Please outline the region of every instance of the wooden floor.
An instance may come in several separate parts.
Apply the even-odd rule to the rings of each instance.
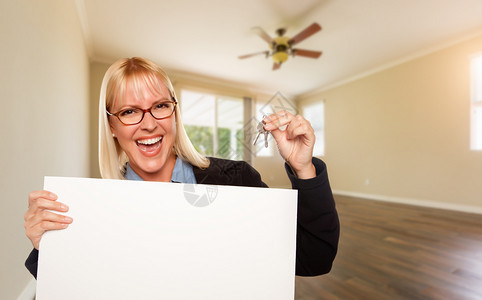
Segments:
[[[327,275],[316,277],[296,277],[296,299],[441,299],[482,299],[482,215],[472,214],[374,201],[347,197],[337,196],[336,201],[341,223],[341,234],[338,254],[331,272]]]

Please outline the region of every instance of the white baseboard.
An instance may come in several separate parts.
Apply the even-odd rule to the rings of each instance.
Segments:
[[[477,206],[461,204],[450,203],[433,201],[418,199],[397,197],[380,195],[369,194],[356,192],[347,191],[339,190],[332,190],[335,195],[347,196],[381,201],[398,203],[419,206],[448,210],[458,211],[471,213],[482,214],[482,206]]]
[[[35,298],[36,292],[36,280],[33,278],[32,278],[24,289],[20,295],[17,299],[18,300],[32,300]]]

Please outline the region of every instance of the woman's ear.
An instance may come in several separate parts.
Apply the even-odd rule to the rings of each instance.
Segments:
[[[108,124],[110,125],[110,129],[112,133],[112,137],[115,138],[116,138],[116,136],[114,132],[114,128],[113,128],[112,124]]]

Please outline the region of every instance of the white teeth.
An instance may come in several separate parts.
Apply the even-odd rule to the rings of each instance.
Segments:
[[[155,138],[142,140],[138,140],[137,143],[147,145],[151,145],[156,143],[160,141],[161,139],[162,141],[162,137],[159,137]]]

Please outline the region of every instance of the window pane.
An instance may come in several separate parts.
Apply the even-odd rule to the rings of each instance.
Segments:
[[[471,128],[472,132],[471,131],[472,136],[471,141],[471,149],[474,150],[482,150],[482,104],[472,108],[472,124]]]
[[[308,105],[303,108],[303,114],[306,119],[310,122],[312,126],[315,131],[323,129],[324,125],[324,103],[322,102],[318,102],[313,104]]]
[[[482,102],[482,56],[475,58],[472,61],[472,101],[475,102]]]
[[[214,140],[213,130],[215,123],[214,114],[215,100],[215,96],[183,90],[181,94],[181,99],[182,118],[187,134],[197,151],[205,155],[214,156],[213,138]]]
[[[182,90],[181,97],[181,105],[183,121],[188,136],[196,149],[202,154],[212,156],[231,159],[243,160],[243,120],[244,116],[243,111],[243,102],[241,99],[225,98],[218,98],[214,95]]]
[[[316,141],[314,146],[313,155],[318,156],[323,156],[324,154],[325,143],[324,132],[324,102],[320,101],[313,104],[307,105],[303,107],[303,115],[311,124],[315,132]]]
[[[243,159],[243,114],[243,103],[241,99],[233,99],[219,98],[217,102],[218,150],[216,155],[217,157],[241,160]]]
[[[213,143],[214,139],[213,134],[213,128],[204,126],[184,125],[185,129],[188,136],[195,148],[198,152],[208,156],[214,156],[214,152]]]
[[[471,91],[472,89],[471,98],[471,150],[482,150],[482,55],[479,55],[471,60]]]
[[[316,156],[324,156],[324,151],[325,147],[324,142],[324,131],[322,130],[318,130],[320,131],[315,131],[315,137],[316,139],[313,151],[313,155]]]

